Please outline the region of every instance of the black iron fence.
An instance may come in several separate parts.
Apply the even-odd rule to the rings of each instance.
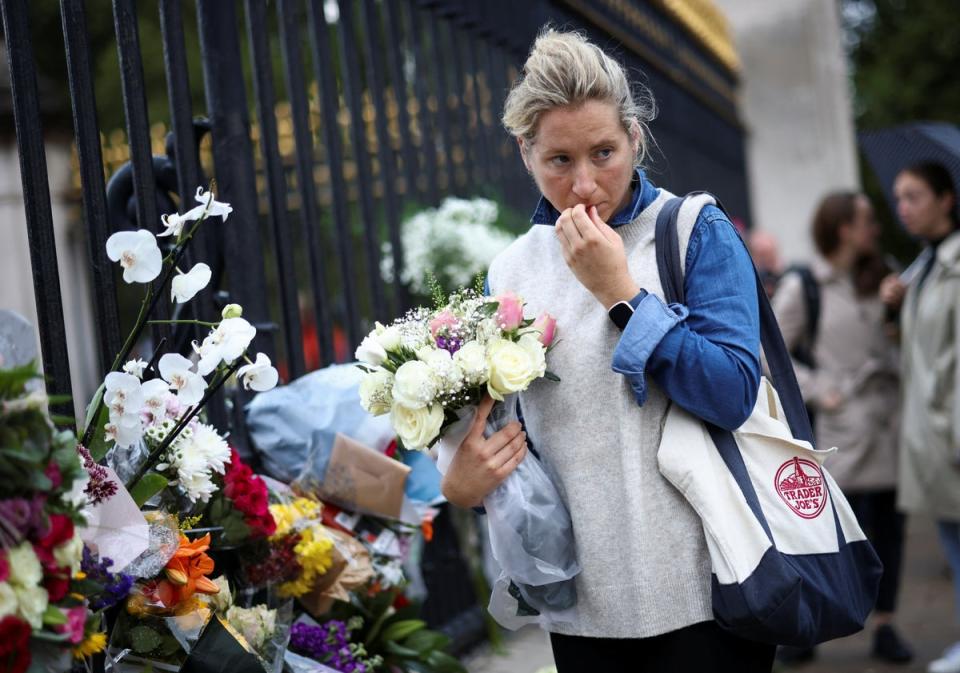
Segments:
[[[281,365],[285,380],[349,356],[373,318],[390,319],[411,301],[398,283],[385,284],[379,269],[387,241],[395,270],[404,268],[399,224],[405,207],[436,205],[445,194],[487,194],[524,211],[532,205],[532,185],[498,121],[500,106],[538,27],[547,21],[587,29],[604,44],[620,43],[627,64],[644,69],[668,116],[653,128],[670,161],[653,165],[675,189],[713,187],[734,210],[746,214],[742,138],[732,93],[736,78],[723,54],[705,47],[663,2],[509,0],[203,0],[111,1],[124,115],[123,162],[105,161],[87,26],[93,11],[105,12],[104,1],[60,0],[83,228],[87,238],[100,371],[105,373],[121,346],[121,301],[115,268],[104,255],[106,238],[115,231],[133,228],[160,231],[160,214],[190,209],[196,187],[215,179],[218,198],[235,208],[227,223],[207,226],[189,251],[214,269],[213,281],[197,302],[205,314],[230,300],[243,304],[245,316],[259,328],[256,347]],[[44,369],[50,393],[72,393],[34,56],[57,38],[31,34],[28,0],[0,0],[20,161]],[[435,597],[428,611],[432,624],[467,623],[475,634],[480,624],[451,527],[441,524],[430,552],[428,583]],[[243,442],[242,392],[210,406],[214,421]],[[162,153],[155,150],[147,103],[164,94],[169,105]],[[151,339],[186,351],[193,334],[186,328],[157,325]],[[143,75],[145,58],[162,58],[167,91],[149,90]],[[141,44],[137,21],[147,12],[159,12],[159,44]],[[202,66],[191,70],[183,26],[195,20]],[[205,104],[198,107],[191,97],[190,79],[202,77]],[[155,318],[169,318],[170,307],[159,301]]]

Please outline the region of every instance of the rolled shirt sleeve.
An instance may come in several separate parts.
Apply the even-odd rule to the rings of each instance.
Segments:
[[[666,305],[659,297],[649,294],[642,296],[615,349],[612,364],[613,370],[627,377],[640,406],[647,400],[647,375],[678,405],[706,421],[728,430],[736,429],[748,418],[755,404],[761,372],[760,361],[759,314],[755,270],[746,249],[732,225],[718,208],[708,205],[700,213],[688,246],[684,283],[686,305]]]

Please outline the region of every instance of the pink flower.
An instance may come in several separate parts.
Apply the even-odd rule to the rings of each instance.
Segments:
[[[514,293],[509,291],[495,298],[499,302],[499,307],[496,314],[496,321],[498,326],[505,331],[511,331],[519,327],[523,320],[523,300]]]
[[[459,327],[459,322],[450,310],[444,310],[433,318],[429,323],[429,328],[433,337],[436,338],[439,332],[446,330],[449,333]]]
[[[5,551],[0,551],[0,582],[5,582],[8,578],[10,573],[9,562],[7,555]]]
[[[79,644],[84,638],[84,631],[87,613],[86,608],[82,606],[66,609],[67,623],[59,627],[60,632],[67,634],[69,642],[73,644]]]
[[[549,348],[553,342],[555,337],[557,320],[547,312],[544,312],[533,322],[532,329],[539,332],[538,340],[546,347]]]

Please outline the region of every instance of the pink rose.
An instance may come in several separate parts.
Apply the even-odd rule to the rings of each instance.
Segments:
[[[451,332],[459,326],[459,322],[450,310],[444,310],[433,318],[429,323],[429,328],[433,337],[436,338],[441,331]]]
[[[532,329],[539,332],[538,340],[546,347],[549,348],[553,342],[555,337],[557,320],[547,312],[544,312],[533,322]]]
[[[498,326],[505,331],[512,331],[519,327],[523,320],[523,300],[513,292],[509,291],[495,298],[499,303],[499,307],[496,313],[496,321]]]

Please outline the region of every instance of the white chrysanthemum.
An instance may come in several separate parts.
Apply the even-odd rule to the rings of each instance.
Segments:
[[[194,449],[202,458],[211,470],[220,474],[224,473],[226,464],[230,462],[231,456],[230,448],[228,444],[213,427],[205,424],[200,424],[193,434],[192,441]]]

